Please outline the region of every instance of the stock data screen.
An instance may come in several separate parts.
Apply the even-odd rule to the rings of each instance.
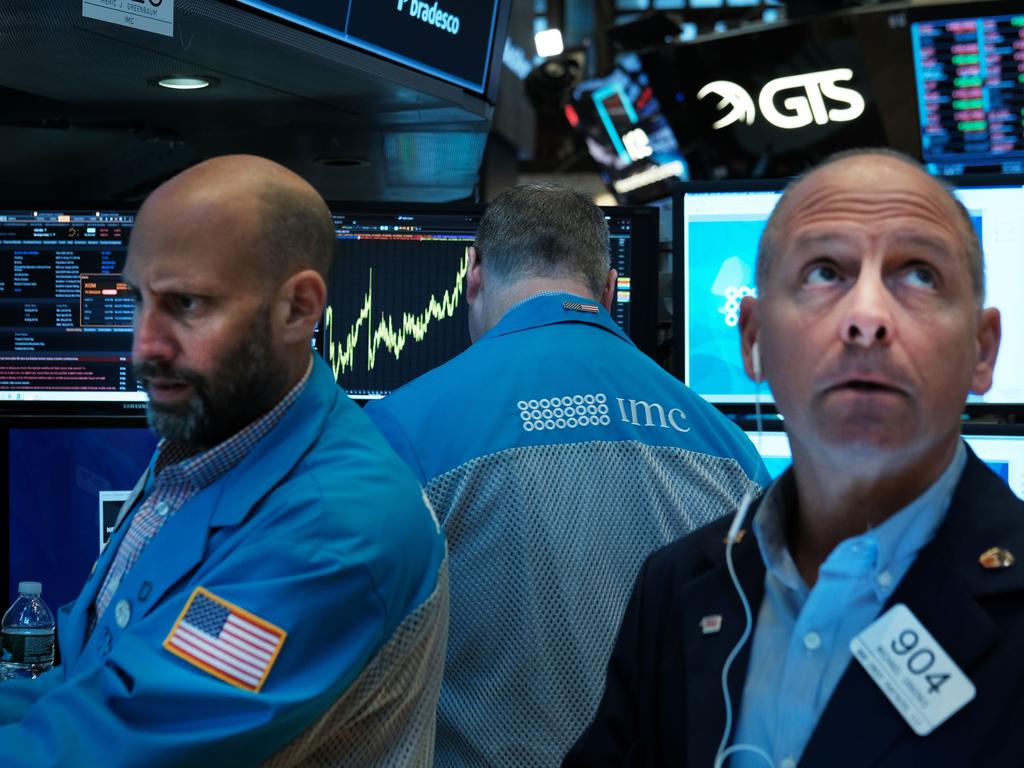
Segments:
[[[339,244],[335,264],[329,277],[328,298],[322,330],[324,354],[340,383],[353,398],[378,398],[457,355],[470,345],[465,290],[469,248],[473,243],[480,212],[450,213],[336,213],[334,217]]]
[[[328,300],[317,343],[341,384],[353,399],[380,398],[464,351],[470,343],[465,295],[469,248],[473,244],[482,208],[453,211],[410,212],[380,211],[343,212],[335,205],[334,216],[339,248],[328,282]],[[657,216],[632,216],[627,209],[613,209],[606,217],[609,225],[611,266],[619,273],[611,315],[626,333],[630,333],[630,312],[635,289],[631,268],[639,236],[652,251],[650,258],[657,258]]]
[[[121,274],[134,213],[106,211],[7,211],[0,211],[0,397],[0,402],[23,401],[119,402],[143,404],[146,398],[132,373],[130,361],[133,303]]]
[[[967,173],[1024,173],[1024,127],[1021,120],[1024,107],[1024,14],[916,22],[912,27],[918,107],[921,129],[923,159],[932,172],[947,175]]]

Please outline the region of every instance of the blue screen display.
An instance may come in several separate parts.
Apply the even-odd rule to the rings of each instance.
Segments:
[[[156,438],[146,428],[11,428],[9,432],[9,541],[8,604],[14,599],[18,581],[42,581],[44,599],[53,611],[77,596],[100,551],[100,493],[106,491],[131,490],[145,468],[156,444]]]

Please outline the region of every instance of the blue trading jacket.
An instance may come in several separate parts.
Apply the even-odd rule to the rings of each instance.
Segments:
[[[274,754],[335,703],[401,623],[436,590],[445,544],[413,478],[360,411],[335,383],[327,365],[318,358],[307,386],[273,430],[233,469],[194,497],[168,520],[124,579],[92,634],[87,638],[88,610],[128,524],[119,527],[77,600],[59,610],[58,628],[63,664],[37,679],[0,682],[0,764],[5,768],[190,765],[255,765]],[[259,692],[240,689],[167,651],[163,646],[190,596],[198,586],[288,633]],[[114,610],[124,600],[129,612]]]
[[[530,767],[556,765],[592,717],[603,689],[605,665],[634,579],[646,554],[735,508],[744,493],[766,486],[769,478],[752,444],[735,425],[640,352],[596,302],[567,294],[542,294],[518,305],[465,353],[365,409],[424,484],[449,540],[452,607],[448,654],[440,701],[436,766]]]

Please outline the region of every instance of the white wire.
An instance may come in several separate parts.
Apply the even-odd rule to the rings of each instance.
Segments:
[[[753,499],[748,491],[743,498],[726,542],[726,561],[731,580],[743,606],[745,618],[745,628],[740,638],[728,656],[721,673],[721,683],[726,709],[726,722],[714,762],[714,768],[721,768],[727,758],[735,752],[751,752],[763,758],[771,768],[776,768],[773,759],[766,751],[755,745],[749,744],[737,744],[726,747],[732,728],[733,715],[731,697],[728,685],[728,674],[735,659],[752,633],[752,614],[749,602],[738,579],[732,557],[732,550],[737,537],[731,532],[740,527],[746,516]],[[763,455],[763,422],[761,406],[762,383],[763,377],[757,376],[755,392],[755,412],[758,452]]]
[[[728,685],[728,673],[736,657],[751,635],[753,622],[749,603],[736,574],[732,556],[732,550],[736,539],[736,535],[729,535],[726,547],[726,561],[731,580],[741,601],[744,610],[745,620],[744,632],[728,656],[721,673],[721,683],[726,709],[726,722],[714,762],[714,768],[721,768],[727,758],[733,753],[744,751],[756,754],[763,758],[771,768],[774,768],[774,761],[763,749],[751,744],[737,744],[726,748],[731,731],[733,718],[731,697]],[[763,455],[763,421],[761,407],[761,376],[756,380],[755,399],[755,413],[758,443],[758,452]],[[744,497],[732,528],[738,529],[745,518],[752,502],[752,497],[749,492]]]
[[[750,751],[764,758],[770,767],[774,768],[774,761],[765,751],[755,745],[739,744],[726,748],[732,728],[732,708],[731,697],[728,686],[728,673],[735,659],[752,633],[752,615],[749,603],[736,574],[732,553],[735,537],[729,537],[726,547],[726,555],[727,567],[733,584],[740,598],[745,617],[745,628],[740,638],[728,656],[721,673],[721,683],[726,709],[726,721],[721,740],[715,757],[714,768],[721,768],[726,758],[734,752]],[[749,492],[743,498],[737,517],[741,522],[746,517],[752,498]]]

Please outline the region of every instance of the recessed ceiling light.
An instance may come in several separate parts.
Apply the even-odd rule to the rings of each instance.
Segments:
[[[151,79],[150,82],[164,88],[175,90],[195,90],[210,87],[216,85],[218,81],[215,78],[202,76],[191,76],[169,75],[167,76],[161,76]]]

